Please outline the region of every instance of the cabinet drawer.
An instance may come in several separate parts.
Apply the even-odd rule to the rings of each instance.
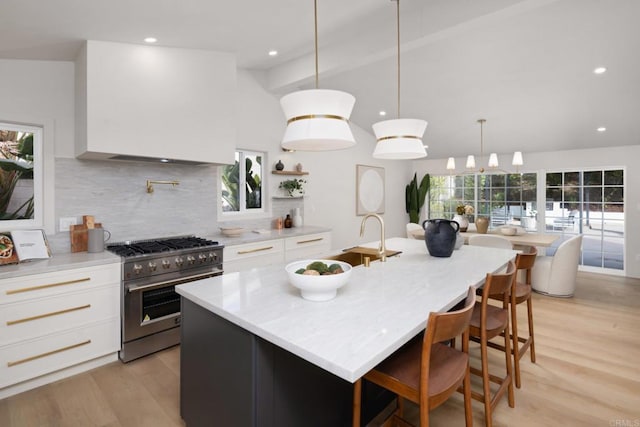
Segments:
[[[120,346],[120,325],[119,316],[105,322],[95,323],[84,327],[6,346],[0,347],[0,388],[23,381],[118,351]]]
[[[0,280],[0,304],[11,303],[36,298],[46,297],[63,293],[84,290],[107,284],[120,283],[121,269],[121,264],[117,263],[94,267],[90,267],[24,276]]]
[[[241,259],[246,259],[259,257],[263,257],[266,255],[281,254],[284,249],[284,244],[281,238],[277,240],[271,240],[239,245],[227,246],[224,249],[224,266],[225,268],[228,261],[233,261]]]
[[[4,305],[0,311],[0,346],[14,342],[72,328],[120,316],[120,288],[119,284],[84,291]]]
[[[331,248],[331,233],[318,233],[307,235],[287,238],[285,241],[285,258],[286,262],[302,259],[320,256],[329,252]]]

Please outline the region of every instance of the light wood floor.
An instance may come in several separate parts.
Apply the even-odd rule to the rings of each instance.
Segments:
[[[557,299],[534,294],[534,311],[537,364],[532,364],[527,357],[521,364],[523,386],[515,392],[516,408],[509,408],[504,398],[494,413],[494,426],[640,426],[640,281],[585,273],[579,273],[576,295],[570,299]],[[47,426],[184,426],[179,415],[179,346],[127,364],[117,362],[0,401],[0,427]],[[432,426],[464,425],[464,414],[461,395],[457,395],[432,412],[430,417]],[[474,425],[483,425],[483,406],[473,401]],[[493,362],[491,367],[500,372],[504,364],[501,353],[490,349]],[[524,310],[519,310],[520,325],[525,325]],[[410,412],[417,425],[416,407],[409,407]],[[477,347],[471,347],[477,357]]]

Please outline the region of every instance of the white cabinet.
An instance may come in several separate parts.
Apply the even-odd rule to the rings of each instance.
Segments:
[[[300,259],[319,257],[327,254],[331,248],[331,232],[326,232],[316,233],[289,237],[244,244],[225,246],[223,264],[225,273],[235,272],[252,268],[265,266],[271,264],[289,262]]]
[[[282,239],[274,239],[251,243],[229,246],[224,247],[223,260],[223,268],[226,273],[235,272],[263,266],[274,263],[281,263],[284,258],[284,243]]]
[[[234,164],[235,144],[236,61],[234,54],[193,49],[185,49],[96,41],[87,41],[75,61],[76,95],[76,156],[80,158],[97,159],[146,157],[158,159],[162,158],[201,163]]]
[[[326,232],[308,235],[285,238],[285,262],[289,262],[297,260],[321,256],[329,252],[331,248],[331,234]]]
[[[0,280],[0,396],[5,395],[6,387],[117,352],[120,347],[120,285],[121,263],[113,263],[105,265],[72,269]]]

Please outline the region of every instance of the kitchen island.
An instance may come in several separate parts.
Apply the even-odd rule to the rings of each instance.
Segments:
[[[374,262],[368,267],[354,267],[348,284],[339,290],[336,299],[324,302],[314,302],[301,299],[299,290],[289,285],[283,264],[234,273],[177,286],[176,290],[182,296],[181,415],[189,427],[209,424],[243,426],[335,426],[351,424],[351,395],[352,383],[424,329],[430,311],[447,311],[465,297],[468,286],[482,286],[486,273],[502,269],[515,255],[516,251],[465,246],[448,258],[429,257],[423,241],[394,238],[386,240],[387,249],[403,251],[400,255],[389,258],[386,263]],[[389,400],[390,396],[366,383],[363,398],[363,421],[367,423]]]

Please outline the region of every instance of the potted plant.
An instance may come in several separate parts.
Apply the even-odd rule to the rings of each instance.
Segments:
[[[458,222],[460,227],[460,231],[463,232],[467,231],[469,224],[467,215],[471,215],[474,213],[474,209],[472,205],[459,204],[456,208],[456,214],[452,220]]]
[[[289,197],[301,197],[304,193],[304,189],[303,184],[306,184],[306,181],[303,179],[291,179],[282,181],[279,185],[279,188],[285,190]]]
[[[405,192],[406,212],[409,214],[411,223],[419,224],[420,211],[425,202],[425,198],[430,186],[430,177],[429,173],[424,176],[419,185],[417,179],[417,174],[414,172],[414,177],[406,187]]]

